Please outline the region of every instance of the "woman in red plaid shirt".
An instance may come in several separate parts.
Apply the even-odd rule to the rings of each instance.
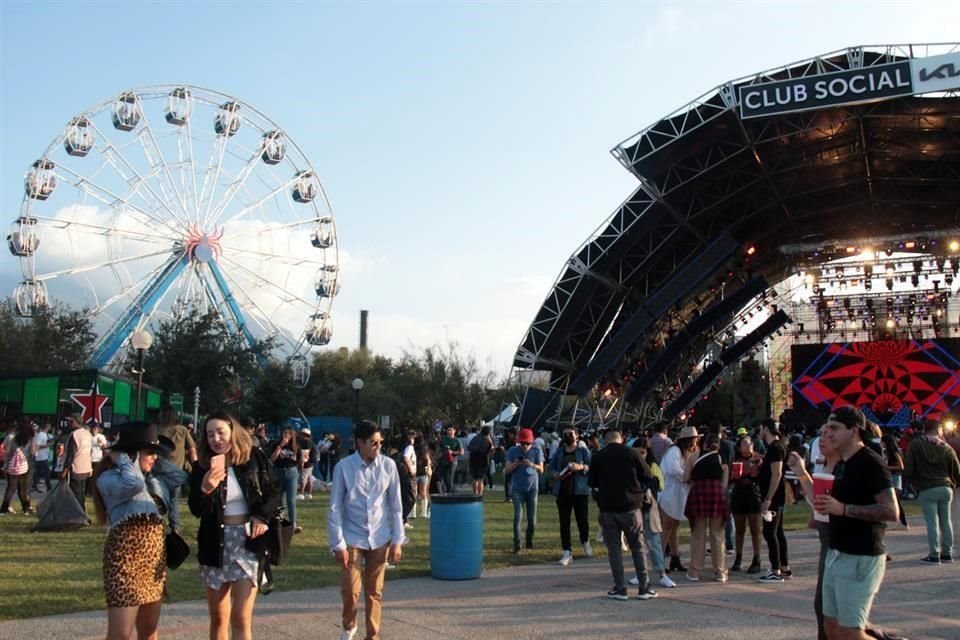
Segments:
[[[712,563],[714,571],[714,579],[719,582],[727,582],[727,571],[725,567],[724,538],[724,528],[728,513],[728,507],[726,487],[728,474],[727,466],[723,463],[719,455],[720,440],[716,434],[710,434],[705,438],[703,448],[699,456],[695,455],[688,459],[685,471],[685,479],[692,483],[686,504],[685,514],[692,526],[690,569],[686,576],[689,581],[699,581],[705,558],[706,536],[709,527]]]

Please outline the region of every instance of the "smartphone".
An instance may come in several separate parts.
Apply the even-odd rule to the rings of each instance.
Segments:
[[[210,457],[210,467],[211,471],[223,471],[225,467],[225,454],[221,454]]]

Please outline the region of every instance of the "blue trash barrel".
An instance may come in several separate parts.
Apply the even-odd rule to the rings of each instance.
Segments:
[[[434,578],[446,580],[466,580],[479,578],[482,570],[483,552],[484,514],[482,497],[471,495],[431,495],[430,544],[430,555],[431,573]]]

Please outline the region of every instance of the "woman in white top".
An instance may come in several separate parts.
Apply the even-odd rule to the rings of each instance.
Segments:
[[[678,533],[680,522],[687,520],[684,514],[690,484],[684,481],[684,473],[687,460],[698,451],[699,435],[695,427],[683,427],[674,445],[669,448],[661,460],[660,467],[664,477],[665,485],[658,498],[662,524],[662,537],[665,554],[668,547],[672,556],[667,571],[687,571],[680,562]]]

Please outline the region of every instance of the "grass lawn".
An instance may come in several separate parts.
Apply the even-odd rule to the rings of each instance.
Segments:
[[[17,514],[0,516],[0,557],[4,558],[0,572],[0,620],[51,615],[81,610],[104,609],[101,570],[101,555],[106,528],[98,526],[60,533],[30,533],[36,517]],[[310,589],[338,584],[339,572],[330,555],[325,530],[327,495],[318,491],[313,500],[298,501],[298,518],[305,531],[296,537],[287,563],[274,571],[278,591]],[[513,565],[555,561],[560,554],[557,516],[553,496],[541,496],[534,550],[515,556],[512,552],[512,505],[503,503],[503,493],[501,489],[485,496],[484,567],[488,569]],[[204,598],[196,566],[195,537],[197,523],[182,500],[181,505],[184,534],[195,552],[177,571],[170,572],[168,590],[172,601],[195,600]],[[414,528],[407,532],[411,542],[405,548],[403,561],[388,573],[388,580],[429,574],[429,520],[412,520]],[[787,529],[805,528],[809,510],[804,504],[788,508],[786,522]],[[596,535],[596,507],[590,504],[591,537]],[[920,512],[916,501],[905,505],[909,516]],[[594,544],[595,553],[605,554],[603,546]]]

